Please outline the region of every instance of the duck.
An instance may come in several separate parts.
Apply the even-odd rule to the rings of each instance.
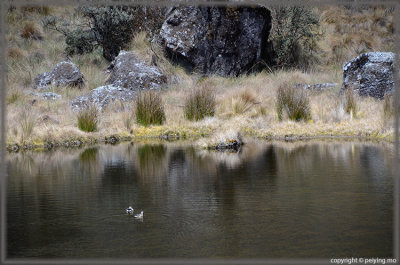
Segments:
[[[133,214],[134,210],[130,205],[126,210],[126,212],[129,216],[129,214]]]
[[[137,219],[139,219],[143,218],[143,212],[142,210],[140,214],[136,214],[133,216]]]

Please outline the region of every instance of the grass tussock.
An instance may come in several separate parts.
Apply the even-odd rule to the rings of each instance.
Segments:
[[[97,130],[98,129],[99,117],[99,112],[96,106],[90,106],[88,107],[83,109],[79,111],[77,115],[78,127],[81,130],[85,132],[93,132]]]
[[[210,89],[205,87],[195,88],[189,95],[186,100],[184,107],[184,115],[186,119],[193,121],[197,121],[202,119],[208,116],[214,116],[215,112],[216,105],[215,96],[214,92]]]
[[[383,107],[383,118],[384,126],[393,126],[394,119],[396,110],[394,99],[392,95],[386,94],[384,98]],[[399,113],[400,113],[400,108],[396,111]]]
[[[34,22],[30,21],[27,21],[23,26],[21,32],[21,37],[25,39],[43,40],[43,33],[39,26]]]
[[[309,96],[306,90],[300,89],[285,83],[278,87],[277,93],[276,110],[277,108],[278,119],[281,121],[286,113],[288,119],[296,121],[304,120],[306,121],[311,119],[311,112],[310,101]]]
[[[252,109],[252,107],[259,103],[256,98],[255,94],[251,91],[247,90],[245,90],[235,97],[232,98],[232,112],[235,114],[243,114],[247,112]]]
[[[7,54],[8,58],[15,59],[22,59],[27,57],[28,56],[27,52],[21,49],[22,48],[14,47],[8,47],[7,52]]]
[[[24,96],[20,89],[11,89],[7,94],[6,101],[7,105],[16,103],[17,101],[21,100]]]
[[[394,115],[394,101],[392,97],[388,94],[386,94],[384,98],[384,103],[383,107],[384,117],[387,119],[389,119],[393,117]]]
[[[132,112],[126,112],[122,113],[122,118],[121,116],[122,122],[123,124],[126,129],[129,130],[132,128],[134,121],[133,123],[134,119],[134,116]]]
[[[353,89],[351,88],[350,88],[346,90],[345,95],[344,108],[346,112],[346,113],[350,114],[350,117],[356,117],[358,109],[358,106],[356,97]]]
[[[21,142],[25,142],[32,134],[34,130],[36,123],[35,118],[32,112],[28,109],[23,109],[21,113],[20,114],[19,121],[21,136]]]
[[[136,101],[136,106],[135,110],[136,118],[136,122],[141,125],[147,126],[152,125],[162,125],[165,120],[165,115],[164,108],[162,100],[161,95],[152,90],[144,92],[139,92]]]

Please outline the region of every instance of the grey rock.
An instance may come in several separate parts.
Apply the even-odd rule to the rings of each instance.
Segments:
[[[111,64],[109,68],[111,74],[109,78],[106,82],[106,84],[137,91],[137,90],[152,89],[159,89],[166,85],[167,80],[166,76],[162,73],[158,67],[149,65],[140,59],[135,52],[120,51],[119,55],[115,59]]]
[[[337,86],[339,85],[336,83],[322,83],[320,84],[309,85],[307,84],[296,84],[296,88],[306,89],[308,90],[323,91],[330,88]]]
[[[136,92],[128,89],[111,85],[107,85],[105,86],[99,87],[91,91],[86,95],[80,96],[72,100],[70,104],[71,108],[76,111],[79,111],[80,109],[88,107],[90,105],[96,105],[99,110],[101,111],[106,107],[112,102],[116,100],[123,101],[133,101],[136,97]]]
[[[242,142],[237,140],[232,140],[234,141],[224,143],[220,143],[215,146],[215,150],[223,151],[226,150],[233,150],[238,151],[242,145],[243,144]]]
[[[39,89],[48,88],[51,86],[67,86],[83,88],[84,84],[84,76],[79,70],[77,66],[71,62],[67,61],[58,63],[52,71],[40,74],[34,79],[33,84],[33,89]]]
[[[187,6],[185,7],[177,7],[172,10],[163,24],[160,33],[161,40],[171,58],[181,63],[190,69],[196,72],[207,75],[214,74],[225,76],[236,76],[256,69],[256,65],[263,61],[270,62],[272,51],[272,47],[268,40],[269,34],[271,27],[271,14],[269,10],[263,7],[197,7]]]
[[[28,94],[42,98],[46,100],[52,100],[61,99],[61,95],[57,94],[58,93],[49,92],[37,93],[33,92],[29,92]]]
[[[382,100],[386,94],[391,94],[394,86],[393,71],[394,53],[388,52],[370,52],[361,54],[357,57],[346,63],[343,68],[343,78],[342,91],[352,88],[355,91],[362,96],[371,96]]]

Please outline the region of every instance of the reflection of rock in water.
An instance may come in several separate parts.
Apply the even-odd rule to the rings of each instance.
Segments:
[[[372,147],[366,146],[366,147],[360,150],[359,152],[359,156],[361,167],[361,172],[368,173],[369,176],[376,178],[377,182],[381,178],[382,178],[385,173],[385,169],[390,168],[390,167],[387,162],[386,162],[382,153],[383,150]]]

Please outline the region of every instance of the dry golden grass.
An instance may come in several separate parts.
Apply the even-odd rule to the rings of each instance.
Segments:
[[[328,7],[322,11],[322,26],[325,32],[325,36],[319,43],[325,54],[325,64],[337,64],[342,65],[347,61],[357,56],[361,53],[371,51],[389,51],[393,49],[393,43],[394,39],[393,30],[393,10],[383,6],[373,6],[360,10],[353,8],[348,9],[343,7]]]

